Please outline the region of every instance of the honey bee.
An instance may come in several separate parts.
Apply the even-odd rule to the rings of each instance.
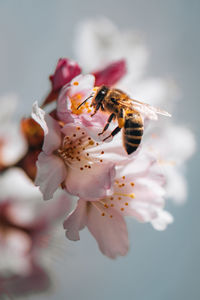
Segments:
[[[102,131],[98,135],[102,135],[108,128],[112,120],[118,120],[118,126],[112,131],[110,135],[106,137],[103,141],[107,140],[108,138],[113,137],[122,129],[123,145],[128,155],[129,155],[136,151],[141,142],[143,134],[144,128],[143,118],[142,115],[147,116],[151,119],[157,119],[157,114],[168,116],[172,116],[168,112],[161,110],[150,105],[130,98],[127,94],[120,90],[115,88],[111,88],[106,86],[102,86],[97,89],[96,94],[90,96],[84,101],[79,105],[77,109],[92,97],[92,101],[91,106],[94,107],[94,112],[91,116],[95,115],[99,109],[106,112],[110,113],[110,115],[105,126]]]

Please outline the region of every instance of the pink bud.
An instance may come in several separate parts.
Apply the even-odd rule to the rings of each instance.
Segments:
[[[118,82],[126,73],[126,63],[124,59],[121,59],[121,60],[114,62],[110,64],[106,67],[105,68],[98,71],[91,73],[95,76],[96,82],[95,80],[95,85],[98,86],[104,85],[111,86]]]
[[[51,81],[52,85],[52,89],[54,92],[59,90],[61,88],[66,84],[72,80],[73,78],[81,73],[81,69],[77,63],[75,61],[63,58],[59,59],[56,69],[53,75],[52,74],[49,78]]]

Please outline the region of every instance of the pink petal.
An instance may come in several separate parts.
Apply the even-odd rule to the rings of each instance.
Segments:
[[[40,189],[43,194],[43,196],[44,200],[48,200],[52,198],[54,193],[59,186],[64,180],[66,176],[66,169],[64,164],[62,160],[58,157],[54,155],[50,155],[48,156],[43,152],[42,151],[38,157],[37,166],[38,171],[35,182],[36,185],[40,187]]]
[[[103,197],[107,194],[107,190],[111,188],[114,178],[115,174],[115,167],[113,163],[97,163],[89,169],[85,169],[81,170],[77,168],[69,168],[65,182],[66,188],[68,192],[74,195],[78,196],[83,199],[93,200],[98,199]]]
[[[74,78],[71,82],[71,87],[69,91],[69,97],[73,97],[77,94],[81,94],[83,98],[84,97],[86,98],[92,93],[93,89],[95,80],[95,77],[91,74],[88,74],[84,75],[79,75]],[[77,84],[78,82],[78,86]]]
[[[85,227],[86,223],[87,213],[87,202],[83,200],[79,200],[75,209],[67,218],[64,222],[63,227],[64,225],[64,229],[66,229],[66,237],[71,240],[75,241],[80,240],[79,231],[80,230],[81,230]]]
[[[123,256],[127,254],[129,246],[128,238],[128,234],[126,224],[123,217],[116,210],[108,208],[104,210],[106,215],[102,216],[101,212],[104,208],[102,204],[96,202],[90,204],[87,222],[87,226],[91,233],[97,241],[100,249],[102,253],[111,258],[116,258],[117,255],[121,255]],[[96,205],[100,206],[97,209]]]
[[[57,102],[57,115],[59,119],[65,123],[73,123],[74,121],[74,120],[71,115],[70,102],[70,98],[69,100],[68,94],[70,87],[70,85],[65,85],[67,86],[64,86],[59,95]]]
[[[72,80],[70,84],[65,86],[61,91],[58,98],[57,105],[57,112],[58,118],[62,121],[66,123],[73,123],[75,119],[79,119],[79,116],[74,114],[72,115],[70,98],[71,98],[75,99],[76,95],[79,95],[77,102],[78,107],[78,103],[82,102],[93,92],[94,82],[95,79],[93,75],[89,74],[87,75],[81,75],[77,76]]]
[[[95,80],[95,85],[98,86],[104,85],[111,86],[117,83],[126,73],[126,63],[124,59],[121,59],[121,60],[114,62],[110,64],[106,67],[98,71],[94,72],[93,73],[95,77],[96,81]]]

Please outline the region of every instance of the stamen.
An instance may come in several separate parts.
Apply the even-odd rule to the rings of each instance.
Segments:
[[[135,198],[135,194],[134,193],[128,194],[118,193],[114,193],[114,195],[121,195],[119,196],[129,197],[133,199]]]
[[[101,216],[105,216],[105,212],[103,212],[99,206],[94,202],[96,201],[93,201],[91,202],[96,209],[101,213]]]

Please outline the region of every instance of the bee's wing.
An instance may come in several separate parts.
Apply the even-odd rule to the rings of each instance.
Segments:
[[[131,102],[127,103],[126,102],[120,103],[124,106],[130,109],[131,108],[136,111],[143,114],[144,115],[150,119],[155,120],[157,120],[157,114],[165,115],[166,116],[171,117],[171,114],[170,114],[166,111],[160,109],[134,99],[130,99]]]

